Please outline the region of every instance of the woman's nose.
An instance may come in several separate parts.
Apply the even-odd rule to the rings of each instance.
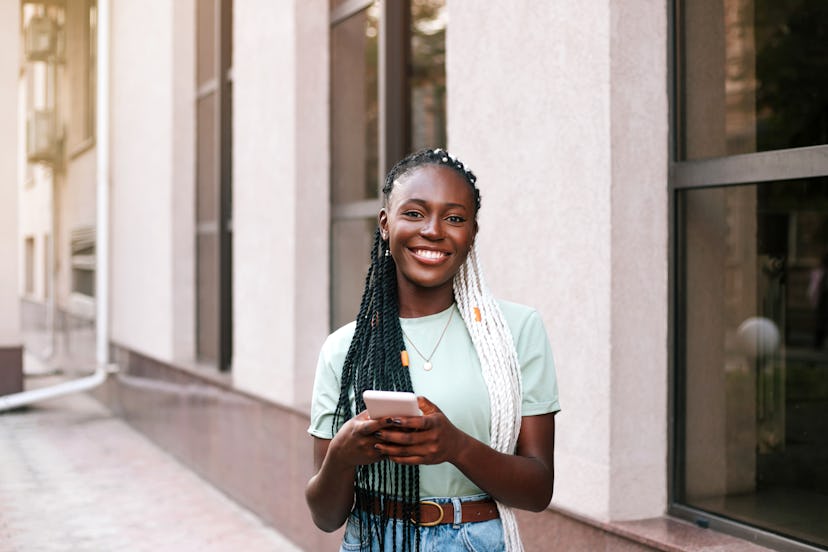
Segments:
[[[421,235],[429,239],[438,239],[441,237],[442,233],[439,217],[427,217],[424,221],[421,227],[420,232]]]

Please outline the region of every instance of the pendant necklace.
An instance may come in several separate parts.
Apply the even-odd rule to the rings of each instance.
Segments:
[[[433,367],[431,361],[445,334],[451,322],[455,310],[452,305],[452,308],[447,322],[430,355],[427,357],[419,350],[409,336],[402,330],[404,336],[418,354],[424,361],[423,369],[426,371],[431,371]]]

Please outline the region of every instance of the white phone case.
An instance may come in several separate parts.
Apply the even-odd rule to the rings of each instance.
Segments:
[[[391,416],[418,416],[423,414],[419,409],[415,393],[407,392],[370,390],[363,391],[363,398],[370,417],[376,419]]]

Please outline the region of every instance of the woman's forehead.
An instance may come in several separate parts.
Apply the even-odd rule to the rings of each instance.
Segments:
[[[427,164],[415,168],[407,172],[396,180],[390,196],[391,203],[413,199],[446,203],[456,203],[461,204],[474,211],[474,200],[472,188],[468,181],[456,171],[448,167],[432,164]]]

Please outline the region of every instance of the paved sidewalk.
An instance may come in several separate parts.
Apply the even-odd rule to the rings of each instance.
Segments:
[[[0,552],[81,551],[100,552],[117,551],[275,551],[296,552],[300,549],[175,460],[88,395],[77,394],[36,404],[15,412],[0,413]]]

